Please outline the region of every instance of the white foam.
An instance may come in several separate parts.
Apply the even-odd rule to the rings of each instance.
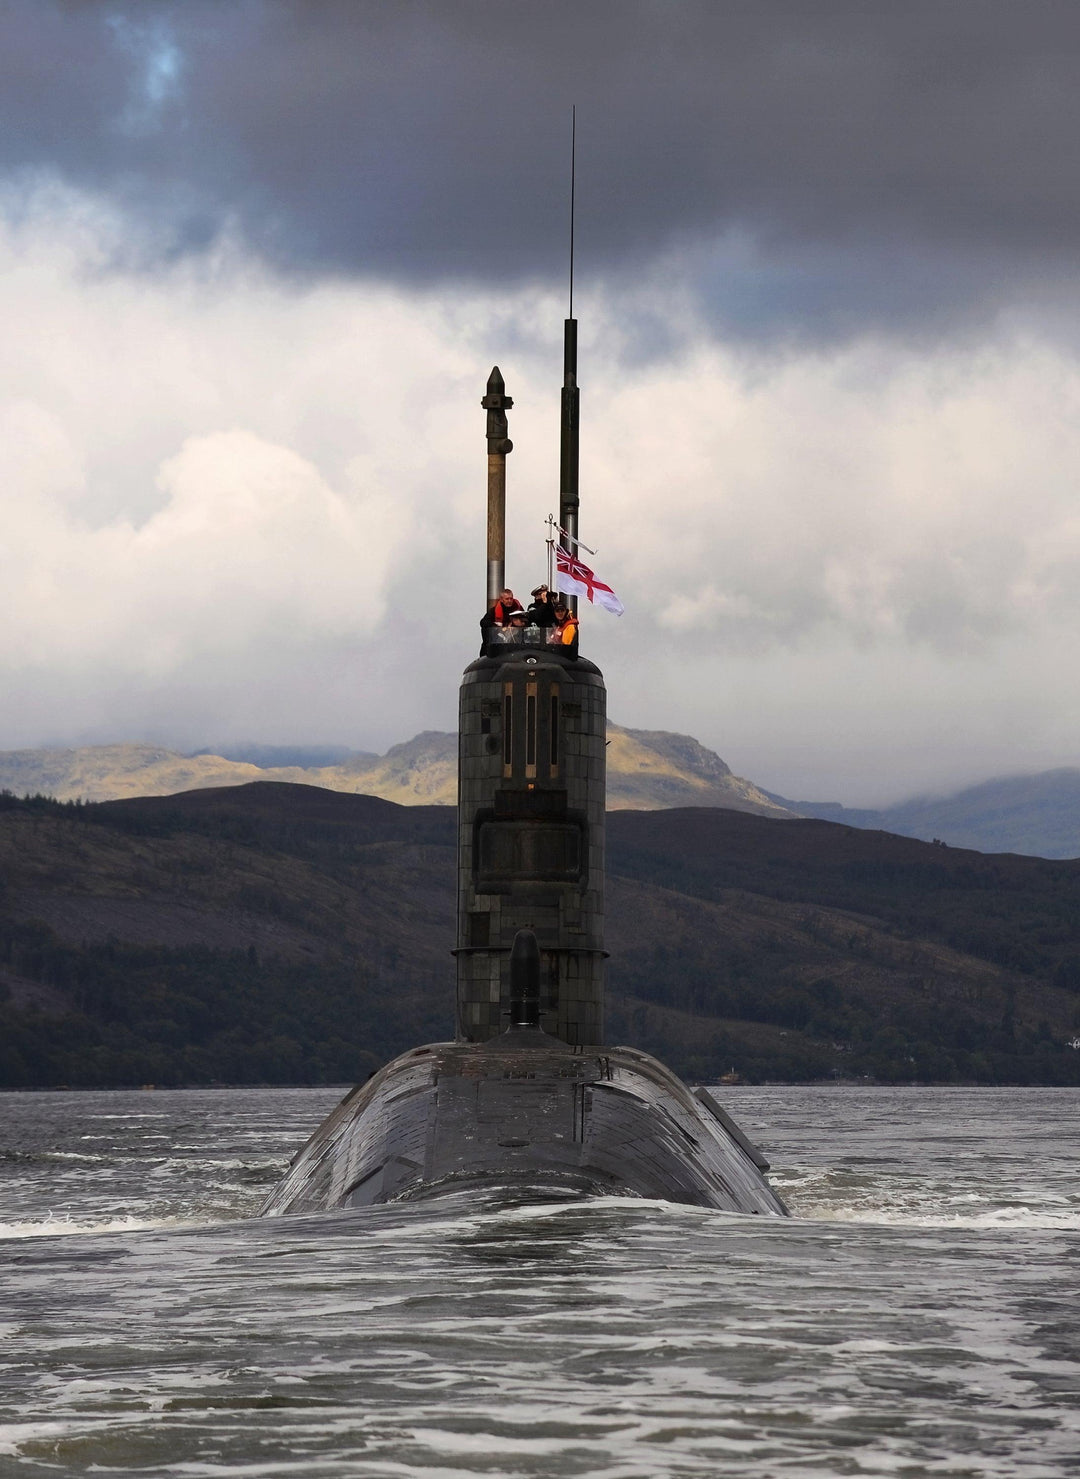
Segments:
[[[92,1153],[50,1150],[41,1154],[40,1159],[46,1162],[68,1162],[98,1164],[105,1162],[108,1158],[96,1153]]]
[[[68,1424],[57,1422],[36,1422],[38,1423],[0,1424],[0,1455],[18,1456],[20,1446],[31,1440],[39,1441],[48,1438],[56,1438],[68,1435]]]
[[[0,1223],[0,1240],[126,1232],[210,1225],[209,1219],[193,1219],[176,1217],[144,1218],[131,1215],[98,1220],[77,1220],[51,1217],[23,1222]]]
[[[796,1208],[796,1215],[807,1220],[934,1229],[1038,1230],[1080,1232],[1080,1209],[1056,1211],[1045,1208],[1015,1206],[963,1211],[832,1205]]]

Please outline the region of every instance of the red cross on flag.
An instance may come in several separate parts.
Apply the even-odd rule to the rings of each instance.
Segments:
[[[609,585],[597,579],[593,571],[575,555],[560,546],[555,547],[556,572],[556,587],[561,593],[587,599],[591,603],[599,605],[616,615],[622,615],[625,609]]]

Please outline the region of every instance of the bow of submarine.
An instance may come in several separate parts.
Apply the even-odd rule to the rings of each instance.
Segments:
[[[656,1059],[628,1047],[574,1050],[538,1029],[510,1029],[488,1044],[448,1043],[420,1047],[397,1058],[361,1088],[353,1090],[320,1126],[262,1209],[264,1214],[311,1212],[426,1199],[468,1187],[507,1188],[525,1200],[604,1195],[631,1196],[741,1212],[785,1216],[786,1209],[763,1175],[767,1162],[705,1090],[694,1093]]]

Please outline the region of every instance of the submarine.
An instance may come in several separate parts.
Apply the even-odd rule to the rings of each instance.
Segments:
[[[352,1090],[315,1130],[260,1210],[260,1215],[304,1214],[430,1199],[471,1189],[503,1189],[522,1201],[616,1195],[779,1217],[790,1215],[766,1177],[769,1163],[711,1092],[689,1088],[654,1056],[603,1041],[606,693],[601,670],[572,645],[552,640],[556,628],[497,626],[487,618],[481,655],[466,667],[460,689],[457,860],[456,1024],[454,1040],[413,1048]],[[491,613],[505,583],[505,488],[510,398],[497,366],[487,381],[487,603]],[[560,544],[574,553],[579,515],[577,320],[565,320],[560,463]]]

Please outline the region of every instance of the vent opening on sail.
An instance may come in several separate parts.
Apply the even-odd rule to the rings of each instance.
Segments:
[[[504,777],[508,777],[512,772],[513,750],[513,697],[512,684],[505,685],[503,707],[503,755]]]
[[[536,775],[537,753],[537,727],[538,711],[536,683],[529,683],[526,687],[525,742],[525,773],[527,778],[534,779]]]

